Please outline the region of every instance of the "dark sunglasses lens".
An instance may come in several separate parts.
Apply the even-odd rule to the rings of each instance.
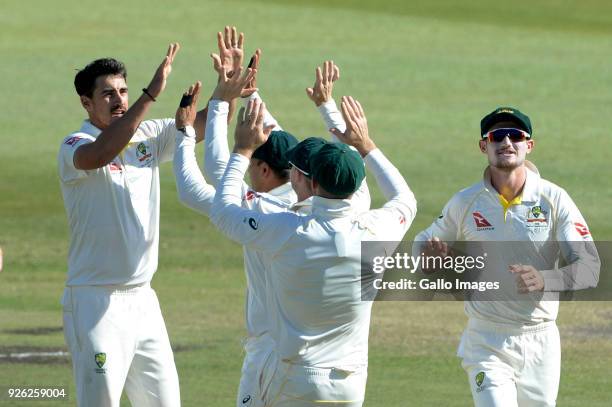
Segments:
[[[489,141],[500,142],[504,140],[506,136],[513,142],[518,142],[522,141],[526,139],[525,133],[518,129],[500,128],[502,129],[497,129],[489,132]]]

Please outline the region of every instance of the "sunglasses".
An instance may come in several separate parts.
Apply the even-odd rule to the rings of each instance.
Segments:
[[[531,138],[530,134],[522,130],[514,128],[501,128],[490,131],[483,135],[483,138],[487,138],[491,142],[502,142],[507,136],[511,142],[521,142],[527,140]]]

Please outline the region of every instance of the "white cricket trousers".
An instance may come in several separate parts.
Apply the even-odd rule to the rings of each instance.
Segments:
[[[62,301],[65,340],[71,354],[77,395],[77,405],[81,407],[119,407],[123,387],[133,407],[157,406],[162,407],[180,407],[179,382],[172,351],[157,297],[153,289],[147,283],[139,286],[80,286],[66,287]]]
[[[263,376],[266,363],[273,355],[275,347],[275,342],[270,335],[267,333],[257,337],[250,337],[246,339],[244,345],[245,355],[242,367],[239,388],[236,403],[236,407],[253,407],[261,405],[261,384],[264,380]]]
[[[542,323],[534,326],[508,326],[470,318],[467,329],[464,331],[457,355],[463,358],[462,365],[467,374],[475,406],[480,407],[544,407],[555,406],[559,386],[561,355],[559,331],[554,321]]]
[[[364,399],[367,377],[367,365],[354,371],[350,371],[334,368],[321,368],[292,364],[278,360],[278,355],[274,353],[274,358],[269,360],[265,370],[268,374],[264,373],[262,393],[264,407],[312,407],[316,406],[327,407],[335,406],[342,407],[361,407]],[[273,373],[269,370],[274,364]]]

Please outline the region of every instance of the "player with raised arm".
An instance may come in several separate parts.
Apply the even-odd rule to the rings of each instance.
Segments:
[[[134,405],[180,406],[179,383],[171,347],[157,297],[150,284],[158,264],[160,190],[159,181],[159,167],[162,162],[171,160],[174,154],[176,127],[173,119],[145,120],[148,109],[161,95],[165,88],[179,44],[170,44],[168,51],[149,84],[132,106],[128,108],[127,74],[123,63],[111,58],[100,59],[92,62],[76,74],[75,87],[88,117],[77,132],[71,134],[62,141],[58,157],[59,177],[71,235],[66,284],[62,301],[65,339],[71,354],[76,388],[76,401],[79,406],[119,406],[123,388]],[[194,125],[199,140],[203,137],[206,111],[198,112]]]
[[[211,219],[223,233],[252,250],[263,253],[269,261],[268,267],[255,271],[267,274],[271,287],[267,292],[271,297],[268,313],[271,318],[270,332],[277,346],[265,365],[260,384],[264,406],[298,406],[329,405],[360,406],[363,402],[367,372],[367,342],[372,302],[361,300],[361,242],[365,240],[401,240],[415,215],[416,205],[413,194],[399,173],[377,148],[368,135],[366,120],[359,102],[344,97],[342,105],[348,128],[346,132],[337,132],[342,143],[327,143],[311,158],[312,188],[314,192],[311,215],[305,216],[291,212],[267,214],[242,207],[242,180],[254,151],[266,141],[271,129],[264,127],[264,106],[258,101],[252,101],[238,115],[234,149],[212,207]],[[388,202],[380,209],[358,213],[349,198],[359,187],[365,175],[364,160],[374,175]],[[359,153],[342,144],[353,145]]]
[[[312,192],[309,177],[296,168],[304,167],[309,155],[327,141],[319,139],[317,143],[303,142],[295,145],[296,141],[290,134],[283,131],[267,110],[263,113],[265,125],[275,129],[267,143],[259,148],[251,161],[250,169],[252,188],[243,183],[244,207],[266,213],[282,212],[291,209],[303,213],[309,213]],[[246,85],[227,73],[238,70],[243,60],[244,35],[232,27],[225,27],[224,33],[218,33],[219,54],[213,54],[213,66],[220,76],[220,81],[210,102],[206,131],[204,168],[213,185],[217,184],[225,169],[229,157],[227,116],[233,102],[240,96],[246,102],[260,99],[257,91],[255,74]],[[248,337],[245,343],[245,355],[237,400],[237,406],[243,406],[259,398],[259,385],[262,366],[275,345],[270,336],[267,309],[266,274],[253,271],[265,267],[265,260],[261,253],[245,248],[245,271],[247,275],[246,322]],[[194,142],[186,138],[177,142],[177,152],[175,160],[175,171],[179,196],[183,203],[200,213],[209,214],[210,202],[201,197],[208,197],[208,186],[199,172],[194,154]],[[328,128],[345,129],[345,124],[331,97],[334,81],[339,77],[339,69],[330,61],[326,61],[323,70],[319,68],[312,96],[322,103],[332,101],[320,109]],[[371,201],[365,180],[358,192],[354,194],[353,202],[363,210],[367,210]],[[250,63],[255,73],[259,65],[261,51],[257,50]],[[296,153],[291,166],[288,153],[291,147]]]

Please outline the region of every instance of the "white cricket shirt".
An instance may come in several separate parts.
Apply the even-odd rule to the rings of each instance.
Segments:
[[[336,200],[313,196],[311,215],[305,216],[292,212],[268,214],[242,208],[242,180],[249,163],[248,159],[238,154],[232,155],[212,206],[211,219],[223,233],[252,250],[264,253],[269,262],[269,267],[253,271],[267,274],[272,289],[267,293],[272,299],[268,312],[272,322],[272,335],[277,343],[280,356],[284,361],[312,366],[351,369],[367,365],[368,332],[372,302],[361,300],[361,242],[369,240],[386,241],[398,241],[402,239],[416,213],[416,200],[399,172],[377,149],[364,159],[388,201],[381,209],[358,213],[349,200]]]
[[[522,245],[507,245],[508,250],[500,250],[500,243],[488,252],[486,271],[496,273],[495,278],[507,287],[515,287],[515,276],[508,271],[508,266],[514,264],[532,265],[541,272],[545,280],[545,291],[575,290],[594,286],[597,282],[599,270],[599,260],[594,245],[565,244],[569,242],[593,241],[586,222],[578,209],[564,189],[541,178],[535,166],[527,161],[527,175],[521,196],[504,209],[499,194],[491,184],[488,167],[482,181],[455,194],[446,205],[440,217],[427,229],[416,236],[414,241],[426,241],[433,237],[437,237],[446,242],[466,241],[481,242],[484,247],[493,247],[491,242],[502,242],[525,241],[534,243]],[[466,314],[470,317],[492,322],[511,325],[532,325],[556,319],[559,305],[557,301],[539,301],[537,295],[521,295],[513,293],[509,300],[481,301],[465,301]],[[560,260],[566,261],[570,266],[560,267]]]
[[[94,142],[101,132],[86,119],[79,131],[71,134],[62,141],[58,157],[58,166],[60,181],[71,237],[68,258],[68,272],[66,284],[70,286],[89,285],[132,285],[150,281],[157,267],[158,259],[160,191],[159,182],[159,163],[173,159],[176,127],[173,119],[144,120],[135,132],[126,148],[106,166],[92,170],[80,170],[75,168],[73,160],[74,152],[82,145]]]
[[[269,331],[269,310],[266,305],[267,291],[266,273],[260,271],[266,268],[267,262],[261,252],[244,246],[244,260],[247,283],[245,310],[246,328],[249,336],[259,336]],[[225,171],[230,154],[227,137],[229,103],[212,99],[209,103],[204,144],[204,165],[206,176],[214,186],[218,185]],[[242,182],[242,207],[264,213],[274,213],[286,211],[298,200],[289,182],[265,193],[255,192]],[[183,160],[178,169],[177,176],[177,185],[179,185],[179,194],[187,205],[203,213],[208,214],[209,204],[189,204],[195,195],[191,194],[192,199],[180,191],[197,191],[198,187],[184,185],[180,180],[188,179],[202,181],[193,172],[198,171],[197,164],[191,154],[182,152],[177,157]],[[328,128],[335,127],[343,131],[347,128],[334,101],[332,100],[318,108]],[[363,211],[368,210],[370,205],[370,197],[366,180],[355,194],[352,201]],[[263,126],[275,125],[275,130],[282,129],[266,109]],[[251,99],[259,99],[259,95],[255,93],[243,101],[246,103]],[[185,149],[191,148],[192,144],[186,141]]]

